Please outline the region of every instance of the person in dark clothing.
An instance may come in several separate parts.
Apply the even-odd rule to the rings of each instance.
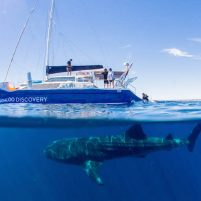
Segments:
[[[147,94],[143,93],[142,94],[142,98],[143,102],[149,102],[149,96]]]
[[[70,59],[67,63],[67,75],[71,75],[72,68],[71,61],[72,63],[72,59]]]
[[[104,80],[104,88],[108,88],[108,69],[107,71],[106,67],[102,73]]]

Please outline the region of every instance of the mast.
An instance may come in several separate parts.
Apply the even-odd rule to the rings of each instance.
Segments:
[[[54,10],[55,0],[51,0],[51,6],[49,14],[48,30],[47,31],[46,47],[45,56],[45,67],[48,66],[49,66],[49,53],[50,39],[52,31],[53,18]]]

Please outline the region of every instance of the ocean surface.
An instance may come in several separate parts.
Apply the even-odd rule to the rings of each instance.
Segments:
[[[84,171],[82,166],[76,166],[57,162],[46,158],[43,152],[46,146],[56,140],[64,138],[115,135],[122,134],[132,126],[137,123],[141,125],[145,134],[149,137],[164,137],[171,133],[176,138],[185,138],[189,136],[195,126],[201,122],[201,101],[157,101],[150,103],[138,103],[131,105],[50,105],[18,104],[8,104],[0,105],[0,200],[5,201],[119,201],[200,201],[201,185],[201,137],[196,141],[194,152],[189,152],[187,148],[183,146],[170,150],[160,151],[148,154],[144,157],[135,157],[135,156],[105,161],[100,168],[100,175],[104,182],[103,186],[98,185],[88,177]]]

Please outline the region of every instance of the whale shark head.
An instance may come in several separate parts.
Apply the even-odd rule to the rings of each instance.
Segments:
[[[66,142],[65,138],[64,140],[58,140],[54,141],[46,147],[43,151],[44,155],[49,159],[53,159],[54,160],[59,159],[57,160],[62,159],[64,159],[64,154],[66,158],[68,158],[67,154],[68,155],[66,150],[68,150],[68,147],[65,142]]]
[[[79,146],[76,146],[76,138],[74,139],[62,139],[54,141],[50,144],[43,150],[43,154],[49,159],[59,161],[64,163],[75,164],[80,164],[84,161],[80,161],[80,158],[78,157],[77,148],[79,151]]]
[[[52,147],[52,143],[51,145],[48,145],[43,151],[43,153],[48,159],[52,159],[56,158],[56,153]]]

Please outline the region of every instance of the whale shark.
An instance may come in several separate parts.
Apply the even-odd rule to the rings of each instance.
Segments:
[[[83,167],[87,175],[94,181],[98,184],[102,186],[103,181],[99,173],[99,169],[102,164],[105,160],[109,160],[122,157],[136,156],[137,157],[144,158],[148,154],[152,152],[163,150],[170,150],[174,148],[186,145],[189,151],[192,152],[194,148],[197,139],[201,131],[201,123],[196,124],[191,133],[187,137],[182,139],[178,138],[175,138],[170,134],[163,138],[159,137],[148,137],[144,132],[142,126],[138,123],[134,123],[125,133],[118,135],[98,136],[74,138],[67,138],[61,139],[54,141],[45,148],[43,152],[47,158],[60,162],[68,164],[78,165]]]

